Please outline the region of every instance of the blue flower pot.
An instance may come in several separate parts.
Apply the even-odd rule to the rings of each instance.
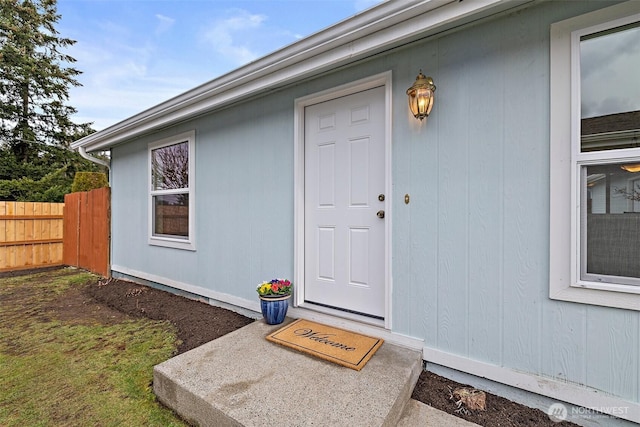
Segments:
[[[261,305],[261,310],[266,323],[272,325],[281,324],[285,319],[288,307],[288,300],[291,295],[279,296],[259,296]]]

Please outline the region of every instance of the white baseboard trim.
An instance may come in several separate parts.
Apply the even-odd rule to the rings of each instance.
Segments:
[[[216,300],[228,304],[256,312],[260,312],[260,307],[259,302],[249,300],[224,293],[213,291],[203,287],[197,286],[156,275],[116,265],[112,265],[110,270],[120,273],[136,278],[136,277],[147,281],[153,282],[197,295]]]
[[[619,418],[640,424],[640,404],[632,402],[592,389],[571,383],[559,381],[474,360],[428,347],[423,347],[423,358],[428,362],[440,365],[476,376],[548,397],[560,401],[595,410]]]

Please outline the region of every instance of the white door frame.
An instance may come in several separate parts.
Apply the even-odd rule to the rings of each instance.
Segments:
[[[305,244],[304,240],[305,230],[304,226],[305,214],[304,206],[305,194],[305,149],[305,107],[311,105],[349,95],[366,90],[381,86],[385,86],[385,133],[384,137],[385,153],[385,192],[388,202],[385,209],[385,246],[384,250],[385,258],[385,293],[385,303],[384,328],[391,329],[391,314],[392,306],[391,302],[392,290],[391,256],[392,202],[392,187],[391,178],[392,164],[391,160],[392,98],[392,73],[389,71],[334,88],[306,96],[295,100],[294,117],[294,265],[295,291],[294,306],[300,306],[304,308],[304,276]],[[343,313],[336,311],[335,315],[350,318],[354,316]],[[372,323],[364,317],[355,316],[359,320]]]

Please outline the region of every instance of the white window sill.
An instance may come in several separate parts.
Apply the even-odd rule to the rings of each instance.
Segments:
[[[640,311],[640,295],[620,292],[615,292],[608,290],[593,289],[578,287],[557,287],[551,286],[550,293],[550,298],[554,300],[559,300],[580,303],[618,308],[631,310]]]
[[[156,246],[178,249],[196,251],[195,242],[187,240],[180,239],[164,238],[152,237],[148,240],[149,245]]]

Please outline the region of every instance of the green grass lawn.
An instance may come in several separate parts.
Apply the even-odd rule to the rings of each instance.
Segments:
[[[171,357],[176,347],[176,333],[170,323],[136,319],[110,325],[75,320],[67,321],[59,320],[47,307],[60,300],[69,289],[98,278],[80,270],[61,269],[44,273],[0,279],[0,426],[181,426],[185,425],[167,409],[157,403],[151,387],[153,366]]]

